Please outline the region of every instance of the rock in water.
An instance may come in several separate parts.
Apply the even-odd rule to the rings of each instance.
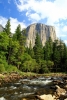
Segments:
[[[44,46],[46,41],[49,39],[50,36],[53,42],[54,42],[55,39],[56,41],[56,36],[55,27],[53,26],[48,26],[44,24],[38,23],[34,23],[36,24],[33,24],[27,27],[26,29],[26,33],[27,37],[26,46],[29,47],[31,41],[32,48],[35,44],[35,40],[37,32],[40,36],[43,47]]]
[[[36,97],[40,100],[56,100],[54,95],[53,97],[51,94],[46,95],[45,93],[44,95],[38,96]]]
[[[57,84],[56,87],[57,88],[56,91],[57,96],[64,95],[66,92],[66,90],[62,88],[60,88]]]

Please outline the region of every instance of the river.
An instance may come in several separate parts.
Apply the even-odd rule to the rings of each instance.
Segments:
[[[35,99],[31,99],[35,97],[33,96],[39,93],[40,95],[43,94],[50,94],[48,93],[53,94],[53,90],[50,88],[52,84],[53,79],[50,77],[43,77],[39,76],[41,77],[31,79],[28,77],[29,78],[25,78],[21,79],[14,83],[10,83],[6,84],[2,87],[0,87],[0,100],[23,100],[23,98],[28,98],[29,100],[33,100]]]

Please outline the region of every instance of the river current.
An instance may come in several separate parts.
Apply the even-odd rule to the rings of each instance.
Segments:
[[[44,94],[48,94],[48,93],[52,94],[53,92],[51,88],[49,87],[52,85],[52,81],[53,81],[51,77],[46,78],[48,77],[39,77],[37,78],[32,79],[28,78],[20,79],[20,80],[14,83],[5,84],[3,87],[0,87],[0,100],[23,100],[23,98],[27,98],[28,96],[28,98],[32,97],[37,93]],[[30,98],[29,100],[31,100]]]

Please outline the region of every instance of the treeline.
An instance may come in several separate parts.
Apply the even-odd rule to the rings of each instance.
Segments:
[[[14,71],[31,72],[41,73],[56,72],[66,72],[67,66],[67,47],[63,41],[61,40],[55,40],[53,43],[50,37],[49,38],[46,42],[45,46],[43,48],[40,37],[38,33],[36,35],[35,45],[32,49],[31,41],[30,40],[29,48],[27,47],[25,47],[26,39],[26,30],[21,30],[21,26],[19,24],[17,27],[14,34],[11,33],[11,29],[10,20],[8,20],[3,32],[0,32],[0,72],[9,72]]]

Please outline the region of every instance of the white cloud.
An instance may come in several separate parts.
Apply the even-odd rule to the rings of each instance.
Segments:
[[[67,46],[67,40],[64,40],[64,41]]]
[[[18,25],[19,24],[20,24],[22,29],[26,27],[26,26],[23,22],[19,22],[16,18],[11,18],[10,16],[11,24],[11,30],[13,33]]]
[[[26,14],[29,18],[29,20],[33,19],[33,23],[35,21],[39,21],[40,20],[40,16],[36,13],[33,13],[29,14],[31,13],[26,13]],[[35,18],[36,18],[36,19],[35,20]]]
[[[20,22],[15,18],[10,17],[11,28],[11,32],[14,33],[16,28],[17,28],[18,24],[22,25],[21,26],[21,29],[25,28],[27,26],[22,22]],[[6,24],[8,19],[4,17],[0,16],[0,23],[4,28]]]
[[[16,2],[17,7],[20,12],[25,11],[29,12],[29,11],[33,12],[31,11],[34,11],[33,14],[37,13],[40,17],[39,20],[42,19],[46,18],[47,16],[48,19],[47,24],[53,24],[54,22],[58,22],[60,18],[61,19],[67,19],[67,15],[66,11],[67,7],[67,0],[58,0],[60,1],[56,0],[53,2],[52,2],[45,0],[40,0],[42,1],[38,0],[39,1],[35,0],[18,0],[19,2],[19,3],[15,0]],[[33,20],[33,19],[37,20],[36,16],[35,18],[31,17],[31,20]],[[31,12],[29,18],[31,15],[32,17],[31,13],[32,14]]]
[[[63,29],[64,32],[67,32],[67,26],[64,26]]]
[[[0,23],[4,28],[7,21],[7,18],[0,16]]]
[[[57,35],[58,37],[63,39],[63,41],[64,39],[66,44],[67,42],[65,38],[66,36],[67,38],[67,34],[65,32],[67,31],[67,27],[65,23],[64,24],[64,20],[67,20],[67,12],[66,14],[67,10],[67,0],[54,0],[52,3],[51,0],[15,0],[15,1],[18,11],[22,13],[24,10],[26,12],[26,16],[29,18],[27,19],[32,21],[30,22],[37,22],[43,19],[43,21],[46,17],[47,18],[47,22],[44,24],[51,25],[55,26]]]

